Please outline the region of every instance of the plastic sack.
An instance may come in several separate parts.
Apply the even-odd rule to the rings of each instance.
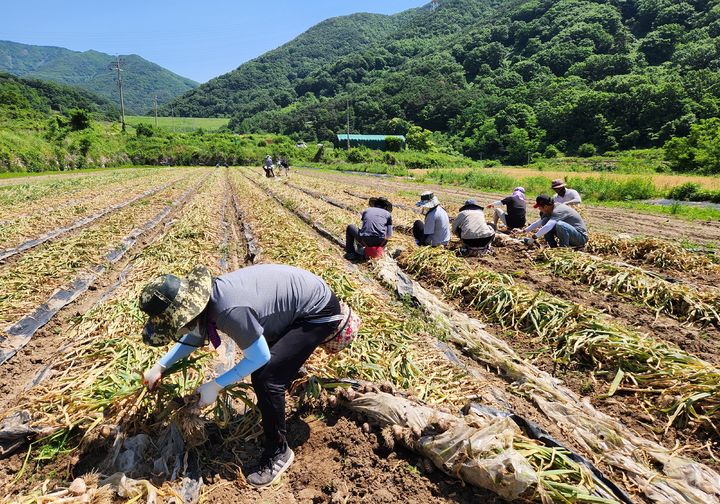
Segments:
[[[383,425],[397,425],[421,432],[434,424],[443,423],[448,426],[446,431],[436,434],[419,436],[412,449],[431,460],[444,473],[460,478],[468,483],[491,491],[508,500],[514,500],[534,493],[538,483],[537,474],[524,457],[512,448],[514,438],[522,434],[516,424],[508,418],[486,419],[473,416],[459,418],[410,401],[403,398],[384,393],[366,393],[350,401],[349,408],[358,411]]]

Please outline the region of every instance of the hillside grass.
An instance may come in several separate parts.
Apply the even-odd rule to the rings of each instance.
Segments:
[[[182,117],[157,117],[157,127],[163,129],[179,133],[196,131],[201,129],[208,132],[215,132],[227,126],[229,119],[225,118],[204,118]],[[155,126],[155,118],[152,116],[126,116],[126,125],[134,127],[140,124],[146,124],[151,126]]]

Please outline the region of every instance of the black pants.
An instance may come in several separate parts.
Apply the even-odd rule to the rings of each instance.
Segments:
[[[270,345],[271,358],[267,364],[253,373],[251,377],[253,388],[257,397],[257,403],[262,415],[262,422],[265,439],[265,456],[271,457],[286,446],[285,392],[300,369],[316,348],[331,336],[337,330],[338,322],[322,324],[312,324],[307,318],[298,321],[289,328],[287,332]],[[322,310],[312,317],[315,318],[331,316],[340,314],[340,304],[334,293],[330,300]]]
[[[493,234],[492,236],[484,238],[474,239],[462,239],[463,244],[470,248],[481,248],[485,247],[493,241],[495,235]]]
[[[357,226],[353,225],[348,225],[346,229],[346,242],[345,249],[346,253],[356,253],[355,243],[357,242],[366,247],[383,247],[387,244],[387,240],[383,237],[367,236],[360,236]]]
[[[428,245],[431,244],[427,242],[428,236],[427,238],[424,232],[424,222],[420,220],[416,220],[413,225],[413,235],[415,239],[419,245]]]

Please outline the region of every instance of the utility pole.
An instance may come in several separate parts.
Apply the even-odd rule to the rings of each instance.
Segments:
[[[155,95],[154,98],[154,104],[155,124],[156,129],[158,126],[158,106],[157,95]]]
[[[117,74],[117,79],[119,90],[120,101],[121,113],[121,119],[122,131],[126,130],[125,118],[124,101],[121,74],[121,61],[118,55],[115,60],[117,61],[113,64],[112,68],[116,70]]]
[[[346,131],[347,135],[346,140],[347,138],[347,148],[349,151],[350,147],[350,102],[349,98],[347,98],[346,107],[347,127]]]

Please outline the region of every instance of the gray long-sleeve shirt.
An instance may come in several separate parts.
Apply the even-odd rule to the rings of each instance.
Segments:
[[[275,341],[287,331],[295,321],[305,318],[310,318],[324,308],[331,299],[332,292],[321,278],[307,271],[290,266],[271,264],[264,264],[243,268],[214,279],[210,301],[208,306],[209,314],[216,323],[217,328],[229,336],[243,349],[247,348],[263,334],[269,342]]]
[[[365,237],[376,237],[389,239],[392,235],[392,215],[387,210],[375,207],[369,207],[362,214],[362,226],[359,232],[359,235]]]

